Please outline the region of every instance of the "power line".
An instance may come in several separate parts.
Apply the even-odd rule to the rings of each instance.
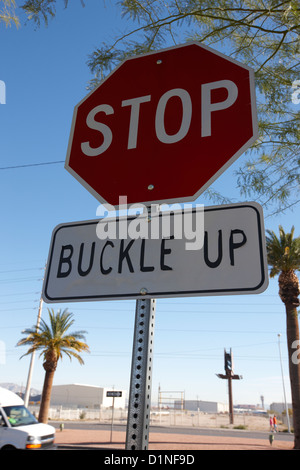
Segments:
[[[31,302],[36,303],[40,300],[36,299],[31,299],[27,300],[21,299],[23,300],[18,300],[6,302],[4,302],[0,304],[1,306],[9,304],[21,303],[28,302],[26,303]]]
[[[64,163],[64,159],[63,161],[56,161],[46,162],[36,163],[21,165],[10,166],[4,167],[0,167],[0,170],[7,170],[14,169],[31,167],[47,165],[53,164]]]
[[[14,296],[14,297],[18,295],[34,295],[32,294],[36,295],[41,293],[38,291],[36,292],[19,292],[15,293],[17,292],[7,293],[5,294],[1,293],[0,295],[1,299],[3,297],[9,297]]]
[[[36,307],[27,307],[17,308],[18,307],[11,309],[1,309],[0,312],[7,312],[12,311],[16,312],[16,311],[20,312],[18,311],[29,310],[35,310],[38,308]],[[6,326],[1,326],[1,330],[2,329]]]
[[[44,279],[41,278],[29,277],[25,278],[21,278],[7,279],[0,279],[0,283],[3,284],[18,282],[36,281],[40,281]]]
[[[36,270],[41,270],[44,268],[26,268],[24,269],[18,269],[10,270],[0,271],[0,274],[3,274],[15,272],[29,271]]]

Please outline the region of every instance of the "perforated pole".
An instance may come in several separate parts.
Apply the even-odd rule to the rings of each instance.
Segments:
[[[155,314],[155,299],[142,299],[136,301],[136,308],[132,360],[128,412],[126,442],[126,450],[148,450],[151,397],[152,369]]]

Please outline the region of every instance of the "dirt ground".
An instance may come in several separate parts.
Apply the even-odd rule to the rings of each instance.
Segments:
[[[189,435],[183,433],[169,434],[152,432],[150,427],[148,450],[188,450],[192,451],[203,450],[292,450],[294,442],[282,440],[282,433],[275,433],[272,445],[270,445],[269,438],[269,420],[265,417],[241,415],[235,416],[233,425],[229,425],[229,419],[228,415],[217,415],[199,414],[199,416],[195,416],[194,428],[214,428],[231,429],[243,427],[245,429],[245,433],[250,430],[262,431],[262,439],[254,439],[245,437],[217,436],[203,436],[199,434]],[[56,438],[56,443],[60,446],[72,447],[77,446],[84,448],[102,449],[111,450],[115,449],[124,450],[125,448],[126,433],[118,430],[117,425],[111,434],[110,429],[103,431],[85,431],[73,429],[67,429],[67,424],[63,431],[57,431]],[[150,422],[154,425],[169,425],[168,416],[154,416]],[[180,430],[180,426],[190,425],[190,419],[185,419],[185,416],[175,416],[177,430]],[[284,425],[278,428],[285,429]]]
[[[270,446],[267,433],[263,439],[252,439],[245,437],[217,436],[207,436],[179,434],[151,433],[151,428],[150,430],[148,450],[177,450],[191,451],[206,450],[292,450],[294,443],[281,440],[279,434],[275,436],[274,442]],[[113,450],[125,450],[126,432],[114,431],[110,439],[110,431],[86,431],[71,429],[64,429],[62,432],[58,431],[56,435],[56,445],[71,449],[73,448]]]
[[[195,414],[189,413],[185,414],[177,413],[174,415],[152,415],[151,420],[151,424],[155,425],[176,426],[183,426],[207,428],[235,428],[237,427],[249,430],[270,431],[269,417],[263,416],[256,416],[244,414],[234,414],[234,423],[233,425],[229,423],[229,414],[208,414],[195,412]],[[287,429],[287,426],[283,424],[279,419],[278,422],[278,430],[283,431]]]

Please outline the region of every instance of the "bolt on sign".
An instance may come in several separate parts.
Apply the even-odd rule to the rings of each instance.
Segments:
[[[268,276],[265,250],[263,218],[261,207],[254,202],[204,208],[201,226],[195,229],[203,236],[195,241],[194,247],[189,233],[184,230],[180,233],[175,229],[183,225],[182,211],[176,211],[168,214],[170,225],[170,233],[164,236],[152,237],[153,231],[152,223],[156,226],[164,221],[162,212],[149,221],[148,216],[138,216],[139,224],[148,227],[150,236],[146,237],[143,229],[143,238],[117,237],[104,238],[103,234],[114,233],[118,232],[121,224],[125,224],[129,232],[130,223],[137,223],[137,217],[76,222],[57,226],[53,232],[43,289],[43,297],[46,302],[66,302],[125,299],[244,294],[259,293],[265,290],[268,284]],[[196,217],[197,211],[191,210],[190,215]]]
[[[257,139],[257,125],[253,69],[208,47],[196,42],[126,59],[94,90],[75,107],[72,123],[65,167],[78,181],[102,203],[118,206],[119,196],[126,195],[129,204],[138,202],[143,204],[193,201]]]

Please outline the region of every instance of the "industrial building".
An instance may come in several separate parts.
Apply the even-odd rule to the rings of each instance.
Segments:
[[[198,400],[184,400],[184,403],[180,400],[176,400],[174,403],[174,408],[177,409],[184,409],[190,411],[198,411],[208,413],[228,413],[229,409],[227,404],[222,403],[218,402],[214,402]]]
[[[286,409],[286,407],[285,403],[280,403],[276,402],[275,404],[274,402],[270,404],[270,411],[272,412],[279,413],[277,414],[285,413]],[[287,403],[287,407],[288,409],[292,409],[292,405],[291,403]]]
[[[117,408],[125,409],[125,402],[127,395],[127,390],[119,390],[121,395],[114,398],[107,396],[107,392],[113,391],[113,388],[104,388],[97,386],[81,384],[67,384],[65,385],[54,385],[52,389],[51,400],[51,406],[60,406],[68,408],[86,408],[99,409],[112,407],[114,399],[114,407]]]

